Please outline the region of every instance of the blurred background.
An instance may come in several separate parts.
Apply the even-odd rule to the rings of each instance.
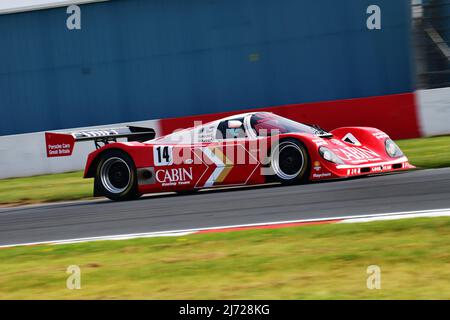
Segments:
[[[299,121],[318,124],[328,130],[341,126],[371,126],[380,128],[397,140],[450,133],[449,76],[450,0],[379,0],[375,1],[353,0],[338,2],[331,0],[306,1],[294,0],[120,0],[102,1],[6,0],[0,6],[0,108],[0,178],[80,170],[93,146],[79,145],[73,157],[61,159],[46,159],[43,131],[133,123],[152,126],[160,136],[178,128],[192,125],[194,120],[211,120],[228,114],[257,109],[269,110]],[[369,5],[377,5],[380,10],[381,28],[372,30],[367,27]],[[74,12],[66,10],[69,3],[78,4],[80,9],[80,29],[70,29],[67,25]]]
[[[415,64],[415,71],[416,89],[444,88],[450,85],[449,79],[450,71],[449,67],[450,51],[448,46],[450,35],[450,1],[446,0],[438,0],[430,1],[414,0],[412,1],[413,45]]]

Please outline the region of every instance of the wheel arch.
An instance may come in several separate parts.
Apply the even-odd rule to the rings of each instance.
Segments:
[[[279,143],[280,142],[287,140],[294,140],[300,143],[305,149],[307,153],[309,162],[308,165],[311,165],[312,152],[315,150],[316,146],[311,140],[309,137],[301,135],[280,135],[279,139]]]
[[[309,180],[309,175],[311,168],[312,164],[311,149],[310,151],[311,145],[311,140],[306,137],[299,135],[280,135],[279,137],[278,144],[279,144],[285,141],[293,141],[298,143],[303,147],[306,154],[307,161],[306,164],[304,176],[306,179],[303,180]],[[272,155],[272,151],[274,147],[274,145],[272,145],[269,152],[270,152],[269,156],[271,159]],[[268,180],[270,181],[274,179],[273,178]]]
[[[118,151],[124,153],[130,157],[133,161],[134,163],[134,160],[131,154],[122,148],[120,148],[116,146],[117,147],[112,147],[108,148],[100,149],[90,154],[88,158],[84,173],[84,178],[94,178],[96,174],[97,168],[102,157],[105,153],[114,150],[114,151]]]

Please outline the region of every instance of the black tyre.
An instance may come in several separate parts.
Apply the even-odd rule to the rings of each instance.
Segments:
[[[310,161],[308,153],[305,147],[298,140],[292,139],[281,140],[272,150],[271,157],[271,166],[277,180],[285,184],[293,184],[307,181],[310,169]]]
[[[95,183],[96,193],[104,196],[112,200],[118,201],[135,199],[139,197],[137,189],[137,180],[136,169],[133,161],[127,153],[119,150],[106,150],[101,156],[96,172]]]

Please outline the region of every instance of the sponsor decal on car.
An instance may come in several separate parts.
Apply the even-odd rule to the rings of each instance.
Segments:
[[[215,126],[211,125],[211,126],[202,127],[198,133],[198,141],[201,142],[210,142],[214,140]]]
[[[155,166],[165,166],[172,165],[173,163],[173,146],[156,146],[153,150],[153,157]]]
[[[76,137],[100,137],[105,136],[118,135],[119,133],[117,130],[113,129],[103,129],[105,130],[101,130],[81,131],[77,131],[72,133],[73,136]]]
[[[55,133],[45,133],[46,149],[47,153],[47,157],[51,157],[70,156],[73,151],[75,140],[73,136],[71,135]]]
[[[371,172],[381,172],[387,170],[392,170],[392,165],[384,165],[380,166],[376,166],[371,168]]]
[[[366,147],[346,147],[344,148],[336,149],[340,154],[337,155],[343,160],[346,161],[358,162],[371,161],[377,161],[381,160],[380,155]]]
[[[377,139],[382,140],[389,137],[386,133],[380,131],[378,132],[373,133],[373,137],[374,135]]]
[[[347,169],[347,176],[357,175],[360,174],[360,169],[358,168],[350,168],[352,169]]]
[[[330,177],[331,175],[331,173],[319,173],[321,174],[314,173],[313,176],[313,178],[319,179],[322,178]]]
[[[160,169],[156,171],[155,176],[157,181],[163,186],[173,186],[190,184],[193,179],[193,173],[192,166],[188,168],[180,168]]]
[[[60,144],[51,144],[47,145],[47,153],[49,157],[54,156],[67,155],[65,154],[70,155],[71,153],[71,145],[69,144],[62,143]]]
[[[314,161],[313,165],[313,169],[316,171],[320,171],[322,169],[321,164],[319,161]]]
[[[343,141],[353,144],[357,146],[361,146],[362,145],[360,141],[351,133],[347,133],[342,139],[342,141]]]
[[[231,159],[227,157],[221,148],[216,147],[210,148],[212,147],[206,147],[202,149],[203,155],[207,157],[216,167],[207,180],[204,186],[211,186],[217,183],[217,184],[222,183],[231,171],[234,165]]]

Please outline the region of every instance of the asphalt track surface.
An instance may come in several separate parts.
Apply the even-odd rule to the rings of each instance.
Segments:
[[[364,214],[373,214],[404,211],[450,208],[450,168],[445,169],[421,170],[395,174],[354,179],[292,186],[283,186],[277,185],[206,191],[191,195],[182,195],[170,194],[147,196],[135,201],[123,202],[114,202],[104,199],[89,201],[9,208],[0,208],[0,245],[6,245],[114,235],[224,226],[303,219],[326,218]]]

